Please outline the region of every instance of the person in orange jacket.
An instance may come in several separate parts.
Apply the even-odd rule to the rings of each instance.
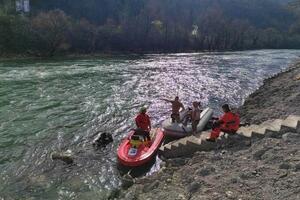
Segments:
[[[224,104],[222,107],[224,114],[222,117],[215,122],[214,121],[213,128],[211,134],[209,138],[207,138],[207,141],[215,142],[215,141],[219,136],[221,131],[222,132],[230,134],[235,134],[236,132],[239,128],[240,122],[240,118],[238,114],[231,112],[231,111],[228,104]]]
[[[136,133],[136,135],[142,135],[148,139],[146,140],[151,140],[150,136],[151,124],[150,117],[146,114],[147,110],[144,106],[143,108],[141,108],[139,113],[136,117],[135,120],[137,128]]]

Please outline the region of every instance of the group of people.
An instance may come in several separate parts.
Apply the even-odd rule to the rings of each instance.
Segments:
[[[209,138],[207,138],[207,141],[214,142],[219,136],[222,131],[229,134],[235,134],[239,127],[240,121],[238,114],[232,112],[228,104],[224,104],[222,107],[224,114],[219,118],[213,118],[212,132]],[[198,125],[201,119],[201,103],[197,101],[193,102],[193,107],[188,111],[183,120],[180,119],[180,111],[185,109],[184,105],[180,101],[177,95],[174,100],[161,99],[172,104],[172,112],[171,117],[173,123],[177,122],[178,123],[182,122],[186,126],[188,121],[190,120],[192,124],[192,128],[193,134],[196,134]],[[139,113],[136,117],[135,120],[137,128],[136,133],[138,135],[142,135],[150,141],[152,139],[150,138],[151,122],[150,117],[146,114],[147,110],[145,107],[141,108]]]
[[[185,127],[190,120],[192,123],[192,128],[193,134],[196,134],[198,123],[199,125],[201,113],[202,112],[201,107],[201,103],[196,101],[193,102],[193,107],[191,108],[189,108],[189,110],[183,118],[181,121],[180,116],[180,109],[185,110],[184,106],[183,105],[180,101],[178,96],[176,96],[174,100],[162,99],[163,100],[172,104],[172,112],[171,116],[173,124],[175,122],[179,123],[182,122]]]

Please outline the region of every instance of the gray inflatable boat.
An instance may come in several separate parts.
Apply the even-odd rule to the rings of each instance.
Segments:
[[[178,138],[185,137],[191,135],[192,131],[192,127],[191,123],[188,123],[187,126],[185,126],[181,123],[177,123],[177,122],[172,123],[172,119],[171,118],[167,119],[162,123],[162,125],[163,131],[166,137],[174,137]],[[197,127],[197,132],[199,132],[203,131],[210,119],[212,118],[213,114],[213,110],[210,108],[206,108],[201,112],[200,121]],[[189,110],[186,109],[180,113],[180,121],[182,121],[185,119],[184,118]]]

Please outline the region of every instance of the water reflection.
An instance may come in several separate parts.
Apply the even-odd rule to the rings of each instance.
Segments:
[[[119,173],[117,169],[116,150],[120,141],[134,125],[133,118],[141,106],[148,105],[154,126],[158,126],[170,113],[169,105],[158,99],[165,98],[172,98],[176,95],[180,96],[185,105],[190,105],[193,100],[200,100],[205,105],[215,108],[218,114],[218,105],[226,102],[236,106],[241,105],[246,96],[262,84],[263,79],[284,69],[300,55],[300,51],[286,50],[268,50],[264,51],[229,52],[219,53],[167,54],[157,55],[108,57],[102,59],[55,61],[47,61],[5,62],[1,63],[0,74],[0,173],[1,180],[0,189],[0,198],[25,199],[78,199],[105,198],[110,193],[112,188],[118,188],[120,184]],[[96,151],[91,144],[92,136],[99,131],[105,131],[113,134],[115,142],[104,149]],[[72,150],[75,157],[75,164],[70,166],[57,162],[52,162],[49,156],[52,151],[63,150]],[[159,162],[154,162],[151,173],[157,169]]]

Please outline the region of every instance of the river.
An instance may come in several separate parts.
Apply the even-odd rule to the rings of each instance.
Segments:
[[[200,100],[203,106],[209,106],[215,109],[216,114],[220,113],[219,104],[228,103],[236,107],[241,105],[247,96],[260,86],[264,79],[285,69],[298,59],[300,55],[300,50],[260,50],[254,51],[207,53],[155,54],[143,55],[109,56],[86,59],[76,59],[0,61],[0,195],[0,199],[82,199],[104,199],[112,189],[120,187],[119,171],[116,166],[116,150],[120,141],[134,125],[134,117],[141,106],[147,106],[154,126],[158,126],[170,113],[170,106],[159,99],[163,98],[174,98],[177,94],[185,105],[190,105],[193,100]],[[100,131],[104,131],[112,133],[114,137],[114,143],[101,150],[95,150],[91,144],[92,135]],[[60,162],[53,162],[49,156],[51,152],[71,150],[75,156],[75,165],[66,165]],[[155,164],[150,173],[158,169]]]

